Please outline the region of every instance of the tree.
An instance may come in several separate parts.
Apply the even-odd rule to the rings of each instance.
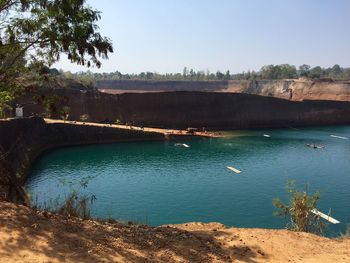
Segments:
[[[226,80],[230,80],[230,72],[231,71],[227,70],[225,75],[224,78]]]
[[[61,54],[65,54],[70,61],[80,65],[101,67],[100,58],[108,58],[108,54],[113,51],[111,42],[108,38],[102,37],[98,31],[96,23],[100,18],[100,12],[93,9],[86,5],[86,0],[0,0],[0,19],[1,17],[0,29],[0,92],[6,92],[8,96],[14,97],[19,89],[24,84],[19,82],[18,77],[25,72],[27,63],[31,63],[35,65],[48,66],[60,59]]]
[[[335,79],[341,79],[342,77],[343,70],[342,69],[338,64],[335,64],[331,69],[331,76],[329,76]]]
[[[188,70],[187,67],[184,67],[183,72],[183,76],[185,80],[188,74]]]
[[[279,65],[279,72],[278,79],[292,79],[297,77],[297,71],[295,67],[295,66],[287,64],[281,64],[283,65]]]
[[[77,64],[89,66],[93,64],[100,68],[101,63],[97,57],[108,58],[108,53],[113,51],[112,45],[109,39],[103,37],[96,31],[98,28],[96,23],[100,18],[100,12],[92,9],[86,5],[85,0],[2,0],[0,3],[0,13],[3,19],[3,22],[0,28],[1,40],[0,48],[13,47],[17,45],[21,46],[11,63],[15,63],[18,57],[24,54],[28,51],[34,52],[35,56],[44,59],[45,63],[51,64],[60,58],[60,54],[65,53],[68,59]],[[23,13],[28,14],[23,17]]]
[[[260,71],[261,77],[263,79],[275,79],[275,76],[274,71],[275,73],[274,65],[266,65],[262,67]]]
[[[154,76],[154,73],[150,72],[147,72],[146,75],[146,79],[148,80],[152,80]]]
[[[299,67],[299,76],[304,77],[308,77],[309,75],[309,71],[311,67],[308,65],[304,64],[300,66]]]
[[[317,66],[313,68],[309,71],[309,76],[312,78],[319,78],[323,75],[323,71],[321,67],[319,66]]]
[[[216,77],[218,80],[222,80],[223,79],[225,75],[220,71],[217,71],[216,73]]]
[[[193,79],[196,74],[194,70],[192,69],[191,68],[189,73],[190,75],[190,79],[193,80]]]

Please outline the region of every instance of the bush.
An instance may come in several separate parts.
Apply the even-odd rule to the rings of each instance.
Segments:
[[[67,121],[69,117],[70,111],[71,111],[70,107],[66,106],[64,106],[61,111],[60,113],[61,117],[64,121]]]
[[[286,188],[289,194],[289,204],[284,204],[279,198],[273,199],[273,205],[279,210],[274,213],[274,215],[279,216],[289,217],[291,221],[287,224],[287,228],[294,231],[299,231],[308,232],[321,235],[324,231],[326,225],[322,222],[320,217],[311,212],[314,209],[316,209],[318,200],[320,199],[320,195],[318,192],[311,195],[308,194],[307,191],[300,191],[296,189],[294,181],[289,181]]]
[[[85,196],[81,197],[79,197],[76,191],[73,191],[66,199],[61,207],[57,209],[57,212],[62,215],[69,216],[77,217],[81,218],[85,220],[91,218],[90,213],[90,207],[96,199],[97,198],[93,195],[90,197]]]

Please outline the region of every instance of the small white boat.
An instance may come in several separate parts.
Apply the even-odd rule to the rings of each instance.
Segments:
[[[263,136],[268,138],[272,137],[270,135],[266,134],[265,134]]]
[[[242,172],[241,171],[231,166],[227,166],[227,170],[228,169],[238,174]]]

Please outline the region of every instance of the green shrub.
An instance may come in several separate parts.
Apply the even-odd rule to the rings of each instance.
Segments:
[[[309,232],[321,235],[324,231],[326,225],[322,222],[320,217],[311,212],[313,209],[317,209],[317,203],[320,198],[320,194],[318,192],[311,195],[308,194],[307,191],[300,191],[296,189],[294,181],[289,181],[286,188],[288,192],[289,196],[289,203],[287,204],[283,203],[279,198],[273,199],[273,205],[278,209],[273,215],[280,216],[289,217],[291,221],[287,224],[287,228],[294,231],[298,231]]]
[[[66,106],[64,106],[61,111],[60,113],[61,117],[64,121],[67,121],[69,117],[70,111],[71,111],[70,107]]]

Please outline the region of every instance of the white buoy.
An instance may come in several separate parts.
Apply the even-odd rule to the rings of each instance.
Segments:
[[[228,169],[238,174],[242,172],[241,171],[231,166],[227,166]]]
[[[266,134],[265,134],[263,136],[268,138],[272,137],[270,135]]]
[[[330,222],[331,223],[335,224],[339,224],[341,222],[333,218],[328,215],[325,214],[321,212],[316,209],[314,209],[310,211],[315,214],[316,215],[317,215]]]
[[[341,139],[348,140],[348,138],[346,137],[334,135],[330,135],[330,137]]]

